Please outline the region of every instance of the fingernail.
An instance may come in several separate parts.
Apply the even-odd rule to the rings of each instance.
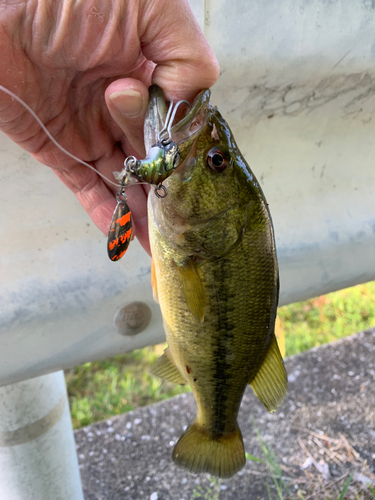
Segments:
[[[137,91],[130,89],[119,91],[111,93],[109,97],[113,104],[121,114],[131,117],[137,116],[141,111],[143,107],[143,100],[141,94]]]

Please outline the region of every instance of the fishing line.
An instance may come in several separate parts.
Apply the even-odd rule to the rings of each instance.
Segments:
[[[36,114],[24,101],[11,91],[4,86],[0,85],[0,90],[7,94],[21,104],[32,116],[37,122],[50,140],[64,153],[71,158],[76,161],[87,167],[93,171],[103,179],[117,188],[121,186],[121,185],[109,179],[101,173],[91,165],[77,157],[71,153],[58,143],[45,126],[41,120]],[[133,182],[136,184],[148,184],[145,182],[141,182]]]

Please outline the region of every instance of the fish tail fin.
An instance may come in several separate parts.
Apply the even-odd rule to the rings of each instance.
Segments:
[[[187,469],[191,472],[195,473],[206,472],[218,477],[224,478],[228,478],[232,476],[244,467],[246,461],[242,435],[239,426],[232,432],[216,438],[212,436],[201,426],[194,421],[186,430],[180,438],[173,451],[172,458],[176,464]]]

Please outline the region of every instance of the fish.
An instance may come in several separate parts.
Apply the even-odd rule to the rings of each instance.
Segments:
[[[164,182],[166,196],[161,198],[151,189],[148,200],[149,231],[152,257],[151,275],[154,297],[160,305],[168,347],[150,371],[154,374],[176,384],[189,384],[197,405],[197,415],[178,440],[171,456],[177,465],[195,473],[205,472],[221,478],[230,478],[245,466],[246,460],[242,434],[238,424],[238,415],[244,392],[248,384],[267,409],[272,412],[283,402],[287,389],[287,375],[275,335],[275,323],[279,293],[279,275],[274,233],[269,207],[257,179],[240,152],[228,125],[216,107],[210,104],[210,90],[204,90],[197,96],[191,109],[184,118],[171,129],[173,140],[179,147],[179,165]],[[149,119],[145,119],[146,152],[155,140],[165,120],[165,109],[160,88],[154,85],[150,89]]]

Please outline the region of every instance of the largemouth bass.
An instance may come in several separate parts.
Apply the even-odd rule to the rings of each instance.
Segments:
[[[152,273],[154,296],[161,306],[168,348],[150,372],[175,383],[190,385],[197,404],[197,416],[177,442],[172,457],[175,463],[194,472],[206,472],[221,477],[231,477],[245,465],[244,445],[237,418],[245,387],[250,384],[256,395],[269,411],[273,411],[281,404],[287,389],[287,377],[274,332],[279,290],[279,280],[273,228],[266,200],[255,177],[239,151],[229,127],[216,108],[210,105],[210,90],[199,93],[192,109],[184,119],[172,129],[172,138],[179,146],[180,164],[164,183],[168,195],[160,200],[151,189],[148,201],[149,228],[153,262]],[[150,147],[163,123],[166,108],[159,88],[154,86],[150,88],[150,104],[145,123],[146,151]]]

